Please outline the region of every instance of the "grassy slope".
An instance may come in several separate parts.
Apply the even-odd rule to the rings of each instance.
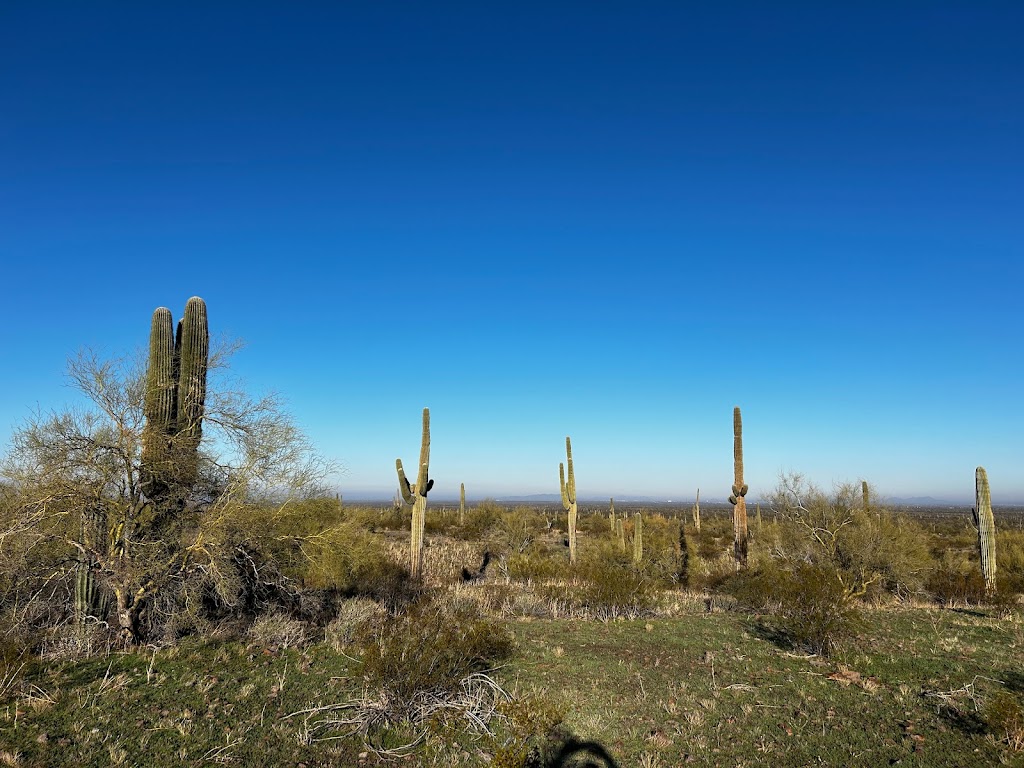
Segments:
[[[983,700],[1005,684],[1020,694],[1024,691],[1024,630],[1020,620],[928,608],[869,610],[861,635],[830,660],[791,653],[762,636],[749,616],[720,612],[636,621],[515,620],[512,624],[521,652],[499,675],[506,688],[519,694],[534,694],[564,707],[568,726],[577,736],[602,742],[622,766],[725,765],[940,765],[1024,764],[987,732],[970,695]],[[232,763],[240,765],[355,765],[363,746],[354,739],[306,744],[302,719],[282,716],[313,705],[347,700],[362,690],[355,663],[319,644],[303,650],[267,650],[232,642],[184,643],[177,648],[52,665],[30,672],[31,696],[0,701],[0,764],[97,766]],[[484,765],[494,743],[433,733],[412,764]]]

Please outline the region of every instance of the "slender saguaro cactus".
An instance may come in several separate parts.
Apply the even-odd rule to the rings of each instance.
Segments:
[[[198,450],[202,435],[202,421],[204,413],[209,352],[209,335],[206,305],[200,297],[191,297],[186,304],[184,316],[179,322],[175,334],[170,310],[162,307],[154,311],[151,325],[144,408],[145,422],[142,441],[142,487],[147,496],[160,500],[170,491],[193,485],[198,476]]]
[[[460,501],[459,522],[460,526],[464,525],[465,509],[465,487],[464,483],[460,483]]]
[[[620,550],[624,553],[626,549],[625,538],[624,523],[623,518],[616,518],[616,534],[619,542]]]
[[[401,460],[396,458],[396,469],[399,481],[399,489],[405,502],[413,506],[411,528],[410,577],[417,580],[422,577],[423,557],[423,544],[425,524],[425,514],[427,503],[427,494],[432,489],[434,482],[429,476],[430,426],[429,408],[424,408],[422,418],[422,431],[418,477],[415,485],[410,484],[405,474]]]
[[[614,499],[610,497],[610,504],[609,519],[611,532],[614,536],[615,530],[616,517],[615,514]]]
[[[566,436],[566,445],[568,472],[568,481],[567,479],[564,465],[560,463],[559,468],[561,497],[563,508],[568,514],[568,532],[570,556],[570,563],[576,563],[577,543],[576,528],[578,512],[576,487],[570,438]]]
[[[976,506],[972,511],[978,532],[981,567],[984,580],[986,593],[990,595],[996,592],[996,576],[997,566],[996,562],[994,517],[992,511],[989,485],[986,470],[982,467],[976,467]]]
[[[677,582],[683,586],[688,584],[689,552],[685,530],[684,519],[680,517],[679,526],[679,554],[678,567],[676,577]]]
[[[870,512],[870,499],[869,486],[867,481],[862,481],[862,496],[863,508],[864,512]]]
[[[636,512],[634,516],[633,549],[633,560],[635,564],[640,564],[643,556],[643,540],[642,536],[643,532],[642,517],[641,512]]]
[[[737,571],[747,566],[748,543],[747,518],[745,503],[745,498],[748,488],[743,479],[742,421],[740,409],[737,405],[734,409],[733,417],[734,435],[734,482],[729,500],[734,506],[734,553]]]
[[[701,528],[700,505],[699,500],[700,490],[698,487],[696,494],[696,500],[692,510],[692,514],[695,531],[699,533]]]

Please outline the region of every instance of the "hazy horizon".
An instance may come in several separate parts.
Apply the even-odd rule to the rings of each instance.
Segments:
[[[971,499],[976,466],[987,467],[994,503],[1024,501],[1021,320],[1014,294],[1024,282],[1024,70],[1019,53],[1024,5],[792,7],[740,2],[730,5],[426,5],[192,7],[7,5],[0,13],[0,245],[7,291],[0,308],[0,345],[5,355],[0,428],[3,442],[31,411],[75,403],[63,377],[67,358],[86,345],[112,357],[145,348],[152,309],[166,305],[177,319],[190,295],[206,299],[212,333],[246,340],[232,370],[254,392],[278,390],[320,451],[346,467],[330,484],[392,496],[395,458],[416,463],[422,407],[432,410],[434,496],[453,498],[463,482],[473,497],[557,492],[565,435],[571,435],[581,496],[724,497],[732,482],[732,408],[743,408],[747,482],[754,496],[774,488],[779,472],[800,472],[821,486],[866,479],[884,496]]]

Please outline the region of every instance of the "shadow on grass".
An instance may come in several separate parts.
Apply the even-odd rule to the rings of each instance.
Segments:
[[[544,768],[618,768],[618,765],[607,751],[600,743],[581,741],[568,736],[554,755],[544,764]]]
[[[1000,679],[1008,690],[1017,693],[1024,693],[1024,673],[1018,670],[1005,670],[1000,677]]]
[[[948,706],[942,706],[939,710],[939,716],[949,724],[966,735],[976,736],[983,735],[988,732],[988,726],[979,713],[962,710],[956,707]]]
[[[753,636],[766,641],[774,645],[780,649],[790,651],[796,649],[797,646],[789,635],[783,631],[772,626],[761,620],[750,621],[748,625],[750,631]]]

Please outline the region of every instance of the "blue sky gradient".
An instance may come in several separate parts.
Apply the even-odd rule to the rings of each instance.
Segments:
[[[565,435],[572,435],[580,496],[726,497],[731,483],[732,406],[744,409],[747,478],[753,497],[772,488],[780,471],[801,471],[822,485],[865,477],[885,495],[970,499],[976,465],[987,466],[995,502],[1024,501],[1024,470],[1020,294],[1024,269],[1024,63],[1019,47],[1024,8],[1020,3],[833,4],[519,3],[509,10],[476,3],[210,4],[13,3],[0,8],[0,240],[5,296],[0,305],[0,344],[4,351],[0,433],[7,434],[34,407],[57,408],[75,400],[62,379],[66,359],[84,345],[114,356],[144,346],[152,309],[168,305],[177,317],[191,294],[207,299],[212,330],[246,340],[233,368],[255,391],[278,390],[320,449],[347,467],[337,484],[345,495],[391,497],[395,457],[415,462],[421,407],[432,408],[435,496],[452,498],[463,481],[471,497],[555,492]]]

